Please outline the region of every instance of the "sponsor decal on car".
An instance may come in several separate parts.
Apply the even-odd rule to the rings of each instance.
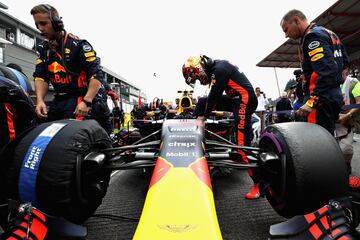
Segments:
[[[192,224],[177,225],[171,224],[166,224],[162,225],[158,225],[158,226],[160,229],[168,231],[174,233],[182,233],[190,231],[198,227],[196,226],[198,225]]]
[[[196,146],[195,142],[190,143],[188,142],[179,142],[176,141],[168,143],[168,146],[173,147],[184,147],[188,148],[192,147],[196,147]]]
[[[188,152],[167,152],[166,155],[166,157],[189,157],[190,155],[190,153]],[[192,153],[192,155],[195,155],[195,153]]]
[[[190,128],[177,128],[171,127],[170,130],[170,132],[192,132],[196,131],[196,127]]]
[[[169,138],[196,138],[196,135],[179,135],[173,134],[175,135],[170,135]]]

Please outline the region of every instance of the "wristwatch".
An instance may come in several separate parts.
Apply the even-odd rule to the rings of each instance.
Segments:
[[[85,103],[87,107],[91,107],[92,106],[92,102],[90,102],[84,99],[82,99],[83,100],[81,101]]]

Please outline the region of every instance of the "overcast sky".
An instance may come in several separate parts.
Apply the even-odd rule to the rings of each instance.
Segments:
[[[189,55],[204,54],[215,59],[226,59],[237,65],[247,76],[252,83],[254,88],[259,86],[269,97],[276,98],[278,94],[275,75],[273,68],[260,68],[255,65],[278,47],[286,40],[280,25],[281,18],[288,10],[296,8],[303,11],[309,20],[313,20],[337,1],[335,0],[266,0],[171,0],[119,0],[115,1],[105,0],[99,1],[89,0],[85,1],[51,0],[45,2],[33,0],[0,0],[9,7],[7,12],[29,25],[35,27],[29,10],[34,6],[41,3],[47,3],[55,7],[63,18],[66,30],[80,37],[88,40],[93,46],[102,60],[102,65],[122,76],[142,89],[147,95],[149,100],[157,97],[172,101],[178,96],[177,90],[190,89],[184,82],[181,70],[182,65]],[[283,90],[288,80],[293,77],[293,69],[277,69],[277,73],[281,90]],[[204,93],[204,88],[197,88],[196,94]]]

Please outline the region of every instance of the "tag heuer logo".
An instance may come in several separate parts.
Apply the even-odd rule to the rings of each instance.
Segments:
[[[314,49],[320,46],[320,42],[318,41],[312,41],[308,46],[309,49]]]

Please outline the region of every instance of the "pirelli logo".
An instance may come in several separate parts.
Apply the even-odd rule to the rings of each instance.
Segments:
[[[92,52],[88,52],[84,54],[86,58],[87,57],[91,57],[95,56],[95,54],[93,50]]]
[[[86,58],[87,63],[88,62],[91,62],[97,59],[95,58],[97,57],[88,57],[90,58]]]
[[[318,53],[323,52],[323,47],[318,47],[320,48],[317,48],[309,52],[308,53],[310,57]]]
[[[318,60],[324,57],[324,54],[323,53],[319,53],[315,55],[310,59],[312,62],[313,62]]]

